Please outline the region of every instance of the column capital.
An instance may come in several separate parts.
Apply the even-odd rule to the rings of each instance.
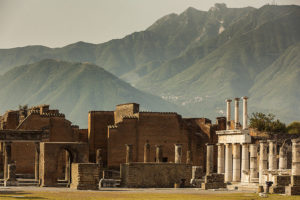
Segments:
[[[176,144],[178,143],[174,144],[174,146],[182,146],[182,144]]]
[[[207,143],[204,145],[209,146],[213,146],[215,144],[211,143]]]
[[[230,99],[226,99],[226,102],[232,102],[232,100]]]
[[[245,96],[241,98],[244,100],[246,100],[250,98],[246,96]]]
[[[293,144],[294,143],[300,143],[300,138],[296,138],[291,140]]]
[[[161,148],[163,146],[161,145],[155,145],[156,148]]]
[[[215,145],[220,146],[224,146],[224,143],[218,143]]]
[[[232,146],[232,144],[230,143],[226,143],[225,146]]]
[[[240,99],[241,98],[237,97],[233,99],[236,101],[240,101]]]
[[[270,142],[275,143],[276,143],[276,140],[271,139],[266,141],[269,143],[272,143]]]
[[[259,142],[260,144],[267,143],[267,141],[265,140],[260,140]]]

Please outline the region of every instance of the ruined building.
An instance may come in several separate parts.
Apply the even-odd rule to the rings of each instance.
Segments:
[[[174,144],[181,144],[183,162],[204,167],[206,163],[205,155],[206,151],[205,143],[215,143],[217,139],[215,132],[226,128],[225,118],[217,118],[217,124],[212,124],[210,120],[203,118],[192,118],[186,119],[175,113],[144,112],[139,111],[139,105],[134,103],[117,105],[115,111],[91,111],[88,115],[88,129],[80,129],[69,121],[57,110],[50,110],[48,105],[42,105],[30,108],[22,108],[16,111],[7,111],[0,119],[0,138],[1,142],[0,149],[0,172],[6,185],[15,185],[18,177],[23,178],[34,178],[37,185],[46,186],[56,186],[61,184],[70,185],[72,180],[76,181],[76,177],[71,178],[73,172],[80,177],[80,170],[88,169],[96,171],[99,165],[103,169],[119,169],[121,164],[126,163],[126,144],[132,146],[132,162],[144,162],[145,145],[148,149],[147,162],[157,162],[156,149],[160,149],[160,162],[175,162]],[[78,164],[71,174],[72,163],[87,163],[85,166]]]

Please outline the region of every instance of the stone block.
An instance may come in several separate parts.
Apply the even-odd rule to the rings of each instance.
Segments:
[[[98,188],[99,178],[99,174],[100,168],[99,170],[99,165],[94,163],[73,163],[72,166],[72,181],[70,187],[71,188],[77,189],[80,190],[97,190]]]
[[[202,187],[201,188],[206,190],[211,189],[213,189],[226,188],[226,183],[222,182],[224,183],[220,182],[217,182],[213,183],[202,183]]]
[[[285,189],[285,194],[288,195],[300,195],[300,186],[293,186],[289,185],[291,186],[286,186]]]

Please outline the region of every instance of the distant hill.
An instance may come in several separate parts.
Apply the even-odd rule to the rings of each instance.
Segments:
[[[273,112],[282,120],[288,122],[300,119],[296,111],[300,106],[298,85],[299,81],[298,71],[300,66],[298,62],[299,56],[298,45],[300,41],[300,6],[291,5],[287,6],[266,5],[258,9],[250,7],[242,8],[229,8],[224,4],[216,4],[208,11],[200,11],[190,7],[180,14],[171,14],[164,16],[144,31],[133,33],[121,39],[113,40],[100,44],[92,44],[80,42],[63,47],[53,49],[41,46],[32,46],[10,49],[0,49],[0,72],[4,73],[15,66],[37,62],[46,58],[58,59],[73,62],[89,62],[97,65],[129,83],[140,90],[154,94],[178,105],[192,114],[187,116],[203,116],[211,118],[224,114],[224,99],[249,95],[250,112],[258,111]],[[283,93],[285,98],[280,97]]]
[[[134,102],[140,102],[141,110],[156,111],[165,111],[184,110],[157,97],[140,91],[134,88],[127,83],[119,79],[110,73],[99,67],[92,64],[84,63],[74,63],[48,59],[35,63],[16,67],[6,73],[0,77],[0,102],[1,114],[9,109],[16,109],[20,105],[29,104],[29,106],[43,103],[50,104],[52,108],[59,109],[66,114],[68,119],[82,127],[87,127],[88,111],[93,110],[114,110],[116,105],[121,103]]]

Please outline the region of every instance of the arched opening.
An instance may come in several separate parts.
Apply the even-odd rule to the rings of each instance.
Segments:
[[[72,153],[70,150],[66,149],[63,149],[59,152],[57,160],[58,158],[57,177],[58,177],[57,182],[59,186],[64,187],[70,187],[71,181],[72,180],[71,173],[71,166],[73,162],[74,158]]]

